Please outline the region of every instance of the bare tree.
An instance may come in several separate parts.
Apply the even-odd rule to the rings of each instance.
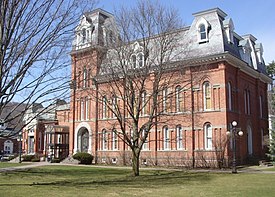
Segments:
[[[96,2],[95,1],[75,0],[4,0],[0,2],[0,86],[0,108],[1,124],[9,124],[13,119],[21,117],[24,112],[34,103],[42,103],[51,104],[53,100],[60,98],[64,98],[68,95],[69,77],[70,73],[66,71],[70,65],[70,61],[68,53],[71,49],[71,42],[75,27],[81,14],[87,9],[91,9]],[[9,106],[9,112],[5,114],[3,110]],[[21,118],[18,122],[22,122]]]
[[[190,111],[194,109],[190,106],[192,102],[184,102],[184,93],[191,90],[191,84],[196,82],[200,78],[196,76],[191,77],[191,67],[182,62],[182,58],[187,56],[188,46],[182,44],[182,36],[184,36],[184,29],[180,19],[176,10],[167,8],[157,3],[148,1],[139,1],[136,7],[128,9],[123,7],[115,12],[116,16],[116,24],[110,25],[108,31],[113,33],[108,38],[108,50],[103,56],[99,74],[95,79],[97,86],[98,97],[96,98],[99,103],[99,114],[104,118],[112,118],[116,121],[109,120],[109,129],[114,132],[123,141],[129,146],[132,152],[132,167],[134,176],[139,176],[139,159],[144,143],[148,143],[148,134],[154,130],[157,125],[162,126],[167,124],[171,125],[175,124],[173,121],[175,114],[180,114],[185,117],[186,122],[191,126],[192,118]]]

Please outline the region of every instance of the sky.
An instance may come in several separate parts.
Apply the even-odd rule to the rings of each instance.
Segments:
[[[192,14],[201,11],[217,7],[224,11],[228,15],[227,18],[232,18],[235,28],[235,32],[240,35],[251,34],[258,39],[257,40],[256,43],[262,43],[264,51],[263,55],[266,63],[267,64],[274,60],[275,60],[275,0],[208,0],[159,0],[160,4],[166,5],[178,9],[182,19],[183,23],[189,26],[192,22],[194,18]],[[129,6],[133,6],[136,4],[136,0],[100,0],[98,6],[103,9],[112,13],[113,9],[118,6],[122,5]]]

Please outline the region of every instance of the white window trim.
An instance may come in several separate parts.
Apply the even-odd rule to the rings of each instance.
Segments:
[[[163,143],[164,141],[163,146],[163,150],[171,150],[170,139],[170,131],[168,127],[166,126],[167,127],[163,127]]]
[[[210,111],[212,106],[211,103],[212,105],[211,90],[211,85],[209,81],[207,81],[203,83],[203,97],[204,107],[203,105],[204,111]],[[209,86],[210,96],[209,95],[210,99],[210,106],[211,107],[207,108],[207,104],[206,99],[207,101],[206,96],[206,84],[210,85]]]
[[[207,20],[202,17],[197,21],[196,30],[197,28],[197,35],[198,43],[202,43],[210,41],[209,40],[209,29],[210,25]],[[204,25],[205,27],[206,38],[205,39],[201,39],[201,35],[200,28],[201,25]]]
[[[182,126],[178,126],[176,127],[177,137],[177,141],[176,139],[177,145],[177,150],[183,150],[184,149],[183,142],[183,131]]]
[[[212,150],[213,148],[213,141],[212,143],[213,137],[213,128],[211,124],[210,123],[206,123],[208,124],[205,124],[204,128],[204,132],[205,146],[205,150]],[[209,135],[208,130],[211,131],[211,135]],[[211,142],[209,145],[209,140],[211,140]]]

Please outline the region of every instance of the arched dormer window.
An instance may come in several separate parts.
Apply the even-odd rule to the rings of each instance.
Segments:
[[[86,33],[86,29],[84,27],[82,30],[82,44],[86,43],[87,39]]]
[[[233,22],[231,18],[227,19],[226,18],[223,22],[223,25],[225,32],[228,44],[229,43],[234,43],[234,26]]]
[[[198,21],[196,26],[197,30],[197,34],[198,42],[201,43],[207,42],[209,39],[209,35],[210,25],[204,18],[200,18]]]
[[[200,40],[205,40],[207,38],[206,35],[206,28],[204,24],[202,24],[199,26]]]
[[[211,108],[211,87],[209,82],[207,81],[208,82],[204,82],[203,85],[203,92],[204,106],[204,110],[210,110]]]

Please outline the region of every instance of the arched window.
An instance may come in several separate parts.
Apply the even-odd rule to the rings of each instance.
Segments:
[[[163,145],[164,150],[170,150],[170,134],[169,130],[167,126],[163,127],[163,137],[164,147]]]
[[[108,148],[108,136],[106,135],[108,135],[106,130],[104,129],[102,132],[102,150],[107,150]]]
[[[83,120],[84,120],[84,99],[82,98],[80,102],[81,102],[80,105],[81,103],[81,107],[80,112],[81,110],[80,115],[81,115],[80,119]]]
[[[202,17],[197,21],[196,26],[197,30],[197,34],[198,42],[200,43],[204,43],[208,41],[209,39],[210,24],[209,23],[205,18]]]
[[[207,35],[206,28],[204,24],[201,24],[199,27],[200,39],[202,40],[206,40],[207,39]]]
[[[208,124],[205,124],[204,129],[205,145],[205,149],[207,150],[211,150],[212,148],[212,127],[210,123],[206,123]]]
[[[178,112],[182,111],[182,98],[181,87],[179,86],[177,86],[175,90],[175,102],[176,102],[175,104],[176,112]]]
[[[231,112],[233,109],[233,100],[232,97],[233,99],[232,94],[232,87],[230,82],[228,82],[228,108]]]
[[[203,85],[203,92],[204,106],[204,110],[210,110],[211,108],[211,89],[210,84],[209,82],[205,82]]]
[[[261,94],[259,97],[259,108],[260,118],[263,118],[263,99]]]
[[[179,124],[176,128],[176,133],[177,131],[176,135],[177,135],[176,139],[177,145],[177,150],[179,150],[183,149],[183,133],[182,128]]]
[[[113,137],[112,142],[113,142],[112,145],[112,149],[114,150],[118,150],[118,138],[117,134],[115,130],[113,130],[112,135],[112,139]]]

